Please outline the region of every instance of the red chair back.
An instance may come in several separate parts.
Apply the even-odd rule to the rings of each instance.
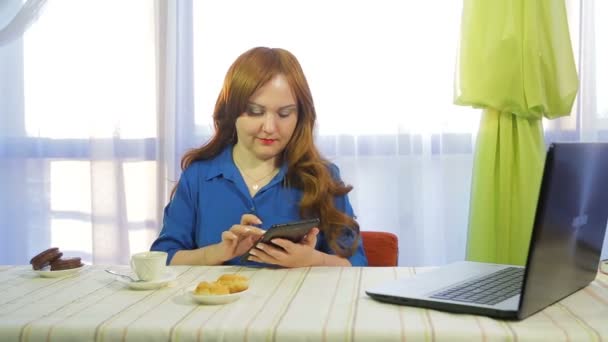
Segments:
[[[398,239],[396,235],[390,232],[370,231],[362,231],[361,234],[364,250],[366,254],[369,266],[397,266],[398,262]]]

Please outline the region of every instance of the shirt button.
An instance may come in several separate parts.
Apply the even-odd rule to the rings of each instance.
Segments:
[[[255,207],[252,207],[250,208],[251,212],[255,212]]]

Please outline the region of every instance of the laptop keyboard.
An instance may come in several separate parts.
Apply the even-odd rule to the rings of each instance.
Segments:
[[[520,293],[523,279],[524,268],[509,267],[482,277],[471,280],[464,283],[453,286],[438,293],[432,295],[431,298],[489,305],[493,305]]]

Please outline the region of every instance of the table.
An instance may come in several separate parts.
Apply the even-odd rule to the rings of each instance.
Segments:
[[[429,268],[392,267],[380,268],[347,268],[329,267],[286,269],[249,268],[232,266],[172,266],[177,278],[167,286],[157,290],[135,291],[102,270],[110,266],[87,265],[80,273],[62,278],[41,278],[27,266],[0,266],[0,341],[170,341],[301,341],[382,341],[395,340],[418,341],[489,341],[498,340],[587,341],[608,340],[608,275],[600,273],[591,285],[523,321],[511,322],[470,315],[456,314],[382,303],[373,300],[364,293],[365,289],[387,280],[412,276]],[[224,305],[197,305],[189,298],[187,290],[203,280],[215,280],[220,274],[237,272],[250,278],[250,289],[238,301]],[[111,266],[115,270],[128,272],[127,266]]]

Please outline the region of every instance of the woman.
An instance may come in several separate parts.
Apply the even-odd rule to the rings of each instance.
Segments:
[[[250,253],[249,261],[286,267],[323,266],[366,266],[367,262],[360,240],[359,229],[346,194],[353,188],[345,185],[340,181],[338,168],[321,157],[313,141],[313,131],[316,115],[310,90],[298,61],[289,51],[276,48],[256,47],[239,56],[228,71],[214,110],[215,135],[204,146],[185,153],[181,164],[183,173],[169,203],[165,208],[163,228],[150,250],[168,251],[168,263],[194,265],[240,264],[239,256],[246,252],[264,232],[259,226],[267,228],[274,224],[318,217],[321,223],[298,244],[282,238],[272,240],[279,248],[259,242]]]

